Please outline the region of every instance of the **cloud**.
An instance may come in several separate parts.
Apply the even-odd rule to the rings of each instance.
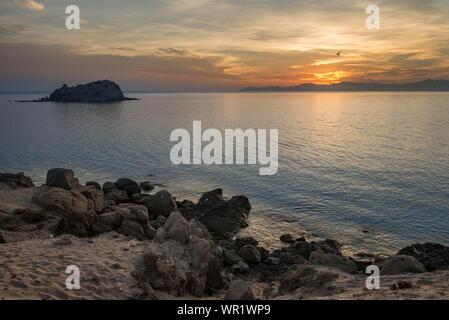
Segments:
[[[18,6],[24,9],[36,11],[40,11],[44,9],[45,7],[44,5],[33,0],[14,0],[14,3]]]
[[[0,25],[0,35],[16,35],[20,33],[25,30],[26,30],[26,27],[24,25],[18,24],[13,24],[9,25]]]
[[[232,83],[239,78],[225,73],[226,65],[219,65],[221,61],[219,56],[204,57],[196,55],[161,55],[160,51],[150,54],[133,56],[133,57],[118,55],[98,54],[86,55],[74,53],[71,47],[51,45],[0,43],[0,90],[9,90],[15,87],[21,89],[27,89],[28,83],[39,82],[42,87],[38,89],[48,89],[66,83],[73,84],[100,79],[110,79],[116,81],[126,89],[159,91],[164,90],[178,91],[183,90],[222,90],[230,87],[241,88],[238,83]]]

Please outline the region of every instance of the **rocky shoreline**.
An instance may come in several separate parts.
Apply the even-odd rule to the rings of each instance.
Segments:
[[[204,193],[196,203],[189,200],[179,201],[165,189],[149,195],[154,186],[147,180],[139,183],[128,178],[122,178],[101,185],[93,180],[81,185],[71,169],[56,168],[48,171],[45,185],[37,186],[24,174],[0,173],[0,256],[7,257],[0,265],[6,272],[0,280],[0,299],[30,298],[37,299],[222,299],[350,299],[433,298],[447,299],[449,290],[449,247],[435,243],[415,244],[405,247],[393,256],[367,255],[362,259],[343,256],[339,242],[331,239],[313,241],[286,234],[279,237],[284,246],[270,252],[251,237],[236,237],[239,231],[247,226],[251,208],[250,200],[241,194],[226,199],[221,188]],[[67,264],[78,264],[87,284],[82,283],[81,290],[70,291],[65,289],[64,271]],[[365,289],[366,267],[372,264],[379,266],[383,287],[380,291]],[[103,272],[116,274],[109,281]],[[47,283],[41,283],[46,279],[55,279]]]

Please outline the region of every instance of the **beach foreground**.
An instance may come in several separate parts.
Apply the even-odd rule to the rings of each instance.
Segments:
[[[148,180],[139,184],[127,178],[101,185],[92,181],[83,186],[76,179],[72,170],[57,168],[48,171],[45,185],[36,188],[31,179],[21,174],[0,174],[0,283],[0,299],[263,299],[449,299],[449,247],[433,243],[409,245],[393,256],[365,254],[361,257],[345,257],[341,252],[341,245],[334,240],[311,241],[285,234],[281,238],[282,248],[271,252],[260,246],[257,240],[250,237],[236,238],[236,234],[246,226],[251,207],[249,200],[241,195],[226,199],[221,188],[207,192],[195,203],[189,200],[178,201],[166,190],[149,193],[154,187]],[[369,264],[380,268],[380,289],[366,289],[366,268]],[[66,286],[68,265],[79,268],[79,290],[69,290]]]

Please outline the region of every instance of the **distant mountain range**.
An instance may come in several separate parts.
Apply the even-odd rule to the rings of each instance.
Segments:
[[[308,91],[449,91],[449,80],[432,80],[428,79],[423,81],[414,83],[398,84],[372,83],[363,83],[343,82],[326,85],[319,85],[311,83],[305,83],[297,86],[283,87],[276,86],[270,87],[249,87],[239,90],[242,92],[285,92]]]

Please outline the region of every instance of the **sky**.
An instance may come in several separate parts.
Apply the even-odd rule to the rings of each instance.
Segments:
[[[289,86],[304,83],[328,84],[342,81],[403,83],[432,79],[449,79],[449,0],[377,0],[367,1],[345,0],[316,0],[312,1],[290,0],[126,0],[72,0],[68,2],[57,0],[0,0],[0,91],[23,90],[51,90],[65,83],[71,85],[101,79],[112,79],[127,91],[232,91],[249,86]],[[76,5],[80,8],[81,26],[80,30],[66,30],[66,5]],[[373,4],[380,8],[380,29],[368,30],[365,25],[365,7]]]

